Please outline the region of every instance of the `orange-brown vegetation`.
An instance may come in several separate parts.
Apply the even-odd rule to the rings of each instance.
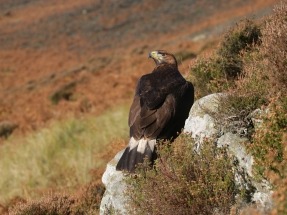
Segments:
[[[270,7],[275,1],[235,1],[228,3],[221,1],[217,7],[213,3],[206,7],[206,2],[196,2],[189,11],[187,2],[183,2],[183,6],[177,8],[183,10],[173,13],[160,13],[165,4],[161,2],[146,1],[142,3],[123,3],[116,5],[108,1],[103,2],[86,0],[82,1],[32,1],[28,3],[19,0],[18,3],[12,3],[8,4],[0,10],[0,28],[2,33],[0,37],[1,44],[0,49],[0,99],[0,120],[9,120],[18,124],[17,132],[33,130],[44,126],[49,121],[89,112],[96,115],[119,102],[126,101],[132,96],[135,83],[139,76],[152,69],[152,63],[146,60],[147,53],[153,49],[164,48],[175,53],[185,50],[197,54],[209,46],[205,45],[207,41],[215,38],[194,42],[193,37],[206,30],[207,37],[211,29],[228,24],[229,20],[253,13],[255,11],[263,11]],[[68,98],[63,98],[58,105],[54,105],[49,98],[56,91],[73,82],[75,86]],[[186,73],[188,66],[188,61],[182,65],[182,71]],[[180,14],[186,15],[183,19],[179,18]],[[216,43],[210,43],[212,48]],[[161,21],[158,25],[156,19]],[[138,18],[133,15],[138,14]]]
[[[192,58],[203,53],[206,57],[219,43],[219,33],[234,21],[254,13],[260,16],[269,12],[277,0],[255,1],[240,0],[232,1],[196,1],[191,5],[190,1],[183,0],[179,3],[172,1],[125,1],[116,4],[111,1],[72,0],[30,1],[21,0],[13,1],[4,0],[3,7],[1,2],[0,13],[0,88],[0,121],[8,121],[18,126],[12,135],[20,137],[48,126],[52,122],[73,117],[92,116],[99,115],[109,108],[129,102],[133,95],[136,82],[139,76],[153,70],[153,62],[147,60],[148,52],[155,49],[165,49],[177,55],[180,63],[180,70],[185,75],[189,74],[190,65],[194,65]],[[88,211],[92,214],[96,213],[100,197],[103,191],[98,182],[104,169],[102,167],[91,171],[94,176],[91,185],[85,185],[77,194],[64,193],[56,194],[58,190],[54,191],[49,195],[45,195],[40,201],[32,200],[25,200],[18,196],[7,205],[0,207],[0,212],[7,213],[8,209],[16,214],[43,214],[47,213],[70,214],[84,214]],[[122,140],[113,142],[108,146],[106,152],[96,155],[108,161],[126,144]],[[234,200],[226,194],[228,204]],[[23,202],[15,207],[17,202]]]

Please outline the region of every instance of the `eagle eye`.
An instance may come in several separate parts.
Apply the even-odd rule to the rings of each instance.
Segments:
[[[167,55],[165,53],[161,53],[162,57],[163,56]]]

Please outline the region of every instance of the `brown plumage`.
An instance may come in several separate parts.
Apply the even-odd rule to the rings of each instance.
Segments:
[[[184,126],[185,120],[188,116],[189,112],[194,100],[194,89],[192,84],[184,79],[178,70],[177,62],[174,56],[166,51],[158,50],[150,53],[149,55],[155,62],[156,66],[152,72],[141,77],[138,82],[133,102],[131,106],[129,115],[130,139],[129,144],[125,150],[116,167],[117,170],[126,170],[130,172],[134,172],[135,168],[138,163],[142,163],[145,157],[152,163],[153,163],[157,156],[156,153],[156,144],[157,140],[174,140],[181,131]]]

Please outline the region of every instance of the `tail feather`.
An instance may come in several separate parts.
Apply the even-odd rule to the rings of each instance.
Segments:
[[[156,158],[156,154],[155,149],[156,140],[150,140],[144,139],[136,140],[132,137],[127,148],[125,150],[116,167],[116,170],[125,170],[129,172],[134,172],[137,165],[144,162],[144,159],[148,159],[152,164]]]

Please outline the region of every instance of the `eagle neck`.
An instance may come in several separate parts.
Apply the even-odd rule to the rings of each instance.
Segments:
[[[160,64],[155,67],[153,71],[153,73],[162,71],[163,67],[165,69],[169,68],[168,69],[175,71],[178,71],[178,67],[177,64],[168,64],[164,63],[166,64]]]

